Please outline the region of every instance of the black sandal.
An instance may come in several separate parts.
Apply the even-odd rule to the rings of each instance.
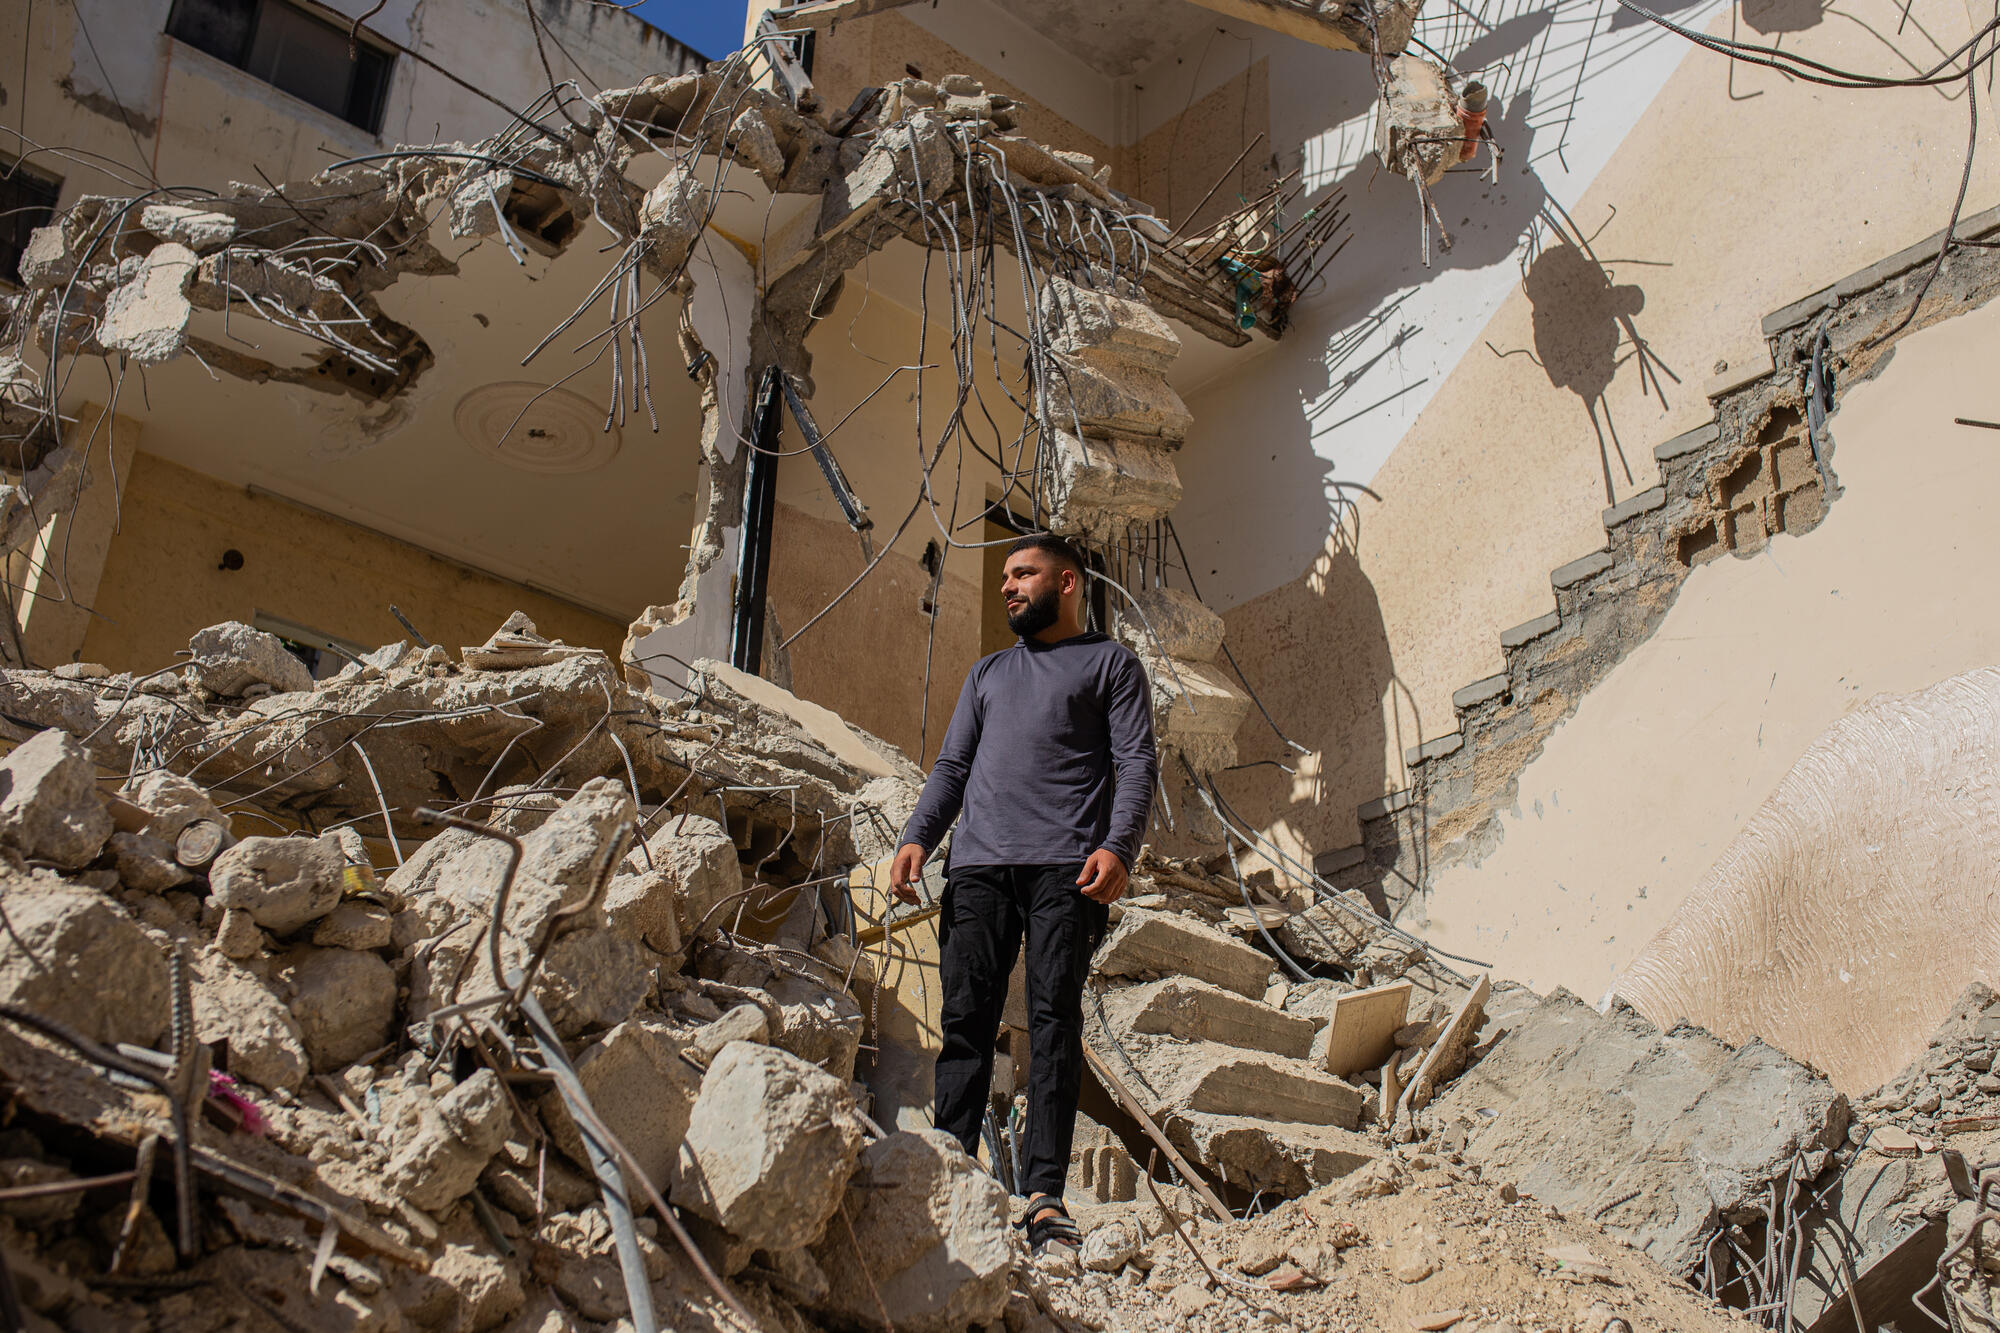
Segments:
[[[1080,1249],[1082,1236],[1074,1221],[1069,1215],[1061,1198],[1046,1193],[1031,1196],[1021,1224],[1025,1228],[1031,1251],[1039,1252],[1045,1244],[1057,1244]],[[1041,1217],[1036,1215],[1053,1210],[1053,1216]]]

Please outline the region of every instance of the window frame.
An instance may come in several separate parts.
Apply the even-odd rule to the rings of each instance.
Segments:
[[[5,253],[12,246],[0,241],[0,289],[19,291],[23,286],[19,273],[19,261],[25,254],[29,232],[52,223],[61,206],[61,198],[66,179],[38,169],[11,155],[0,153],[0,189],[14,188],[14,182],[21,181],[41,186],[47,195],[46,214],[21,234],[20,252],[8,260]],[[43,208],[41,204],[24,201],[16,203],[0,197],[0,219],[12,224],[16,209]]]
[[[292,17],[324,28],[346,41],[349,31],[343,22],[335,22],[321,6],[296,0],[241,0],[251,12],[239,50],[230,54],[201,45],[176,30],[188,7],[201,0],[173,0],[163,30],[170,39],[234,70],[257,83],[342,124],[376,139],[381,137],[390,91],[398,69],[400,51],[364,30],[357,35],[358,52],[350,67],[347,111],[333,111],[282,84],[253,71],[250,64],[267,11],[277,6],[288,11]],[[354,119],[354,96],[366,61],[371,57],[380,62],[380,71],[364,119]]]

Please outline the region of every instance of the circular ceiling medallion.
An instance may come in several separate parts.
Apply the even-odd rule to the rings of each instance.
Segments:
[[[455,412],[455,423],[463,439],[477,450],[521,470],[545,474],[583,473],[602,468],[614,459],[622,444],[618,426],[605,430],[604,407],[566,389],[525,382],[499,382],[472,390],[462,398]]]

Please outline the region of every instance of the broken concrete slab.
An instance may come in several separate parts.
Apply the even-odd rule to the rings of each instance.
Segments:
[[[1114,1029],[1175,1037],[1185,1041],[1206,1041],[1302,1059],[1310,1049],[1315,1028],[1311,1019],[1290,1015],[1257,1001],[1190,977],[1170,977],[1154,982],[1121,989],[1105,995],[1105,1008]]]
[[[1224,633],[1224,620],[1192,595],[1178,589],[1148,588],[1132,590],[1133,616],[1119,615],[1115,637],[1136,651],[1161,653],[1178,661],[1213,663],[1220,654]]]
[[[948,1333],[997,1321],[1006,1307],[1015,1255],[1005,1191],[943,1131],[929,1129],[891,1133],[863,1151],[846,1197],[845,1216],[835,1221],[813,1253],[831,1286],[822,1310],[839,1324],[877,1327],[884,1317],[901,1333]]]
[[[846,1083],[787,1052],[740,1041],[725,1047],[705,1073],[674,1168],[675,1200],[754,1248],[785,1250],[816,1242],[839,1204],[863,1142],[861,1121]]]
[[[95,1041],[151,1047],[167,1026],[170,1003],[167,964],[161,951],[134,920],[102,893],[79,887],[55,887],[10,871],[0,875],[7,927],[0,935],[0,1001],[53,1017]]]
[[[175,859],[173,845],[148,833],[114,832],[107,843],[122,885],[148,893],[160,893],[191,881],[192,874]]]
[[[1397,1051],[1397,1033],[1404,1028],[1412,986],[1407,981],[1333,996],[1327,1030],[1327,1050],[1321,1067],[1338,1077],[1347,1078],[1364,1070],[1378,1067]]]
[[[237,622],[227,622],[197,632],[189,642],[193,660],[188,669],[189,676],[206,690],[223,697],[241,697],[254,685],[266,685],[281,693],[307,691],[313,688],[312,672],[276,636]]]
[[[140,365],[155,365],[174,359],[185,347],[193,307],[187,296],[200,262],[195,252],[183,245],[168,241],[153,248],[139,264],[137,274],[110,292],[98,330],[98,341],[109,351],[125,354]]]
[[[1145,909],[1127,908],[1093,958],[1093,970],[1104,976],[1144,979],[1173,975],[1189,976],[1253,999],[1262,999],[1274,966],[1269,956],[1210,926],[1188,918]]]
[[[1128,523],[1151,523],[1177,507],[1184,490],[1170,453],[1163,445],[1129,439],[1082,436],[1059,427],[1052,436],[1051,471],[1047,481],[1050,529],[1060,534],[1089,536],[1121,529]]]
[[[46,861],[67,869],[79,868],[95,859],[113,832],[113,820],[96,785],[97,769],[79,742],[66,732],[53,729],[37,732],[0,761],[0,842],[32,861]]]
[[[1469,992],[1461,997],[1410,1077],[1397,1103],[1403,1129],[1407,1129],[1409,1117],[1429,1104],[1437,1090],[1462,1070],[1485,1018],[1484,1006],[1491,992],[1490,978],[1482,973],[1475,981]],[[1410,1068],[1406,1060],[1398,1064],[1399,1073]]]
[[[127,784],[121,793],[125,798],[146,811],[150,817],[146,831],[172,844],[191,823],[211,822],[226,830],[230,821],[204,789],[181,775],[165,769],[153,769]]]
[[[1193,1113],[1171,1116],[1164,1127],[1171,1142],[1197,1164],[1216,1173],[1222,1180],[1245,1189],[1295,1198],[1342,1178],[1381,1157],[1383,1150],[1376,1138],[1348,1127],[1262,1120],[1243,1116]]]
[[[1377,151],[1387,168],[1428,185],[1435,185],[1459,158],[1463,131],[1456,110],[1456,100],[1444,68],[1417,54],[1394,55],[1387,63],[1387,77],[1383,86],[1383,104],[1377,118]]]
[[[1282,948],[1302,963],[1317,963],[1342,967],[1354,972],[1357,986],[1379,986],[1401,978],[1426,957],[1421,947],[1406,937],[1392,933],[1359,891],[1349,890],[1340,894],[1342,906],[1329,901],[1315,903],[1273,932]]]
[[[346,859],[339,839],[331,834],[316,838],[254,836],[243,840],[217,857],[210,871],[211,901],[219,908],[241,910],[262,927],[279,935],[289,934],[325,916],[340,902]]]
[[[1696,1028],[1663,1033],[1622,1003],[1604,1015],[1560,989],[1547,997],[1432,1104],[1429,1124],[1460,1127],[1468,1137],[1464,1157],[1484,1174],[1575,1216],[1592,1217],[1678,1275],[1700,1264],[1704,1242],[1722,1216],[1747,1221],[1762,1215],[1767,1182],[1783,1176],[1795,1157],[1806,1155],[1809,1177],[1846,1132],[1847,1100],[1813,1071],[1755,1040],[1733,1050]]]
[[[1147,1109],[1157,1115],[1203,1113],[1356,1128],[1366,1096],[1361,1090],[1299,1061],[1206,1041],[1190,1042],[1135,1036],[1125,1038],[1124,1047],[1143,1077],[1152,1104]]]

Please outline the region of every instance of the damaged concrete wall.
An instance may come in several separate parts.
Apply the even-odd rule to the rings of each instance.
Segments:
[[[1776,536],[1755,559],[1716,561],[1695,571],[1655,633],[1583,700],[1524,774],[1496,846],[1480,862],[1440,870],[1424,903],[1431,935],[1444,946],[1502,960],[1504,969],[1536,986],[1562,984],[1592,999],[1607,993],[1822,731],[1871,696],[1919,691],[1950,675],[2000,662],[2000,636],[1986,617],[1964,615],[1961,584],[1938,572],[2000,556],[1983,498],[2000,477],[1986,431],[1952,424],[1953,415],[1992,420],[2000,405],[1982,376],[1984,350],[2000,328],[2000,308],[1989,305],[1908,336],[1876,378],[1851,386],[1831,422],[1832,464],[1844,491],[1820,525],[1804,537]],[[1896,1026],[1890,1047],[1928,1029],[1933,1013]],[[1854,1074],[1863,1083],[1883,1073],[1871,1056]],[[1854,884],[1839,876],[1824,887],[1839,896]]]

